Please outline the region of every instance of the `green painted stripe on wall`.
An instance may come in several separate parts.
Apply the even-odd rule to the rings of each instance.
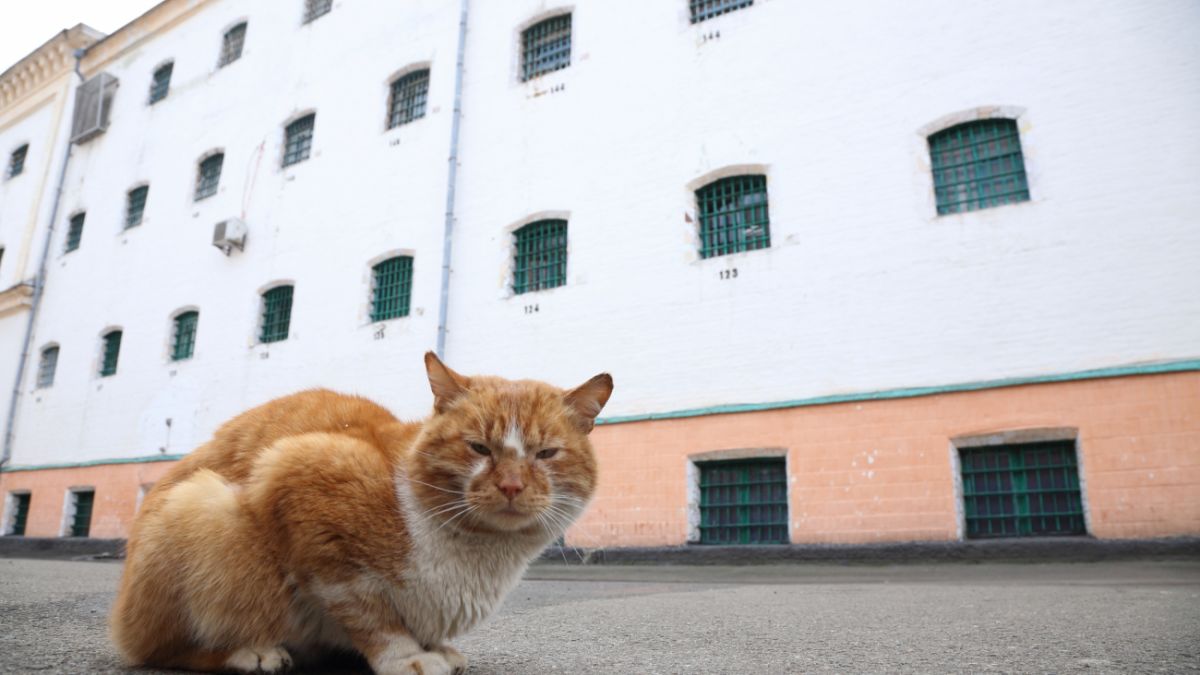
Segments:
[[[712,415],[762,411],[850,402],[907,398],[1037,384],[1180,372],[1200,371],[1200,359],[1176,361],[1112,367],[1048,375],[993,380],[936,386],[894,389],[873,392],[842,394],[774,402],[723,405],[646,414],[597,418],[598,426],[654,420],[685,418]],[[24,471],[75,468],[104,465],[178,460],[186,455],[158,455],[141,457],[96,460],[74,463],[0,467],[0,473]]]
[[[605,425],[654,420],[684,418],[711,415],[762,411],[850,402],[907,398],[1037,384],[1200,370],[1200,359],[1112,367],[1048,375],[1012,378],[945,385],[831,395],[775,402],[730,404],[655,413],[597,418],[596,425]]]
[[[177,461],[187,455],[163,455],[158,455],[127,458],[121,458],[101,459],[70,463],[31,465],[21,465],[0,467],[0,473],[41,470],[80,468],[107,465],[156,462],[165,461]]]

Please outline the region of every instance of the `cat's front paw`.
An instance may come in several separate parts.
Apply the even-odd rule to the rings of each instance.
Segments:
[[[453,675],[464,675],[467,671],[468,662],[467,658],[456,649],[448,645],[442,645],[433,650],[443,656],[451,668]]]
[[[231,654],[225,665],[230,669],[246,673],[277,673],[291,667],[292,659],[287,650],[282,647],[260,649],[256,648],[244,648],[237,650]]]
[[[393,660],[374,667],[376,675],[451,675],[457,672],[440,652],[422,652],[406,658]]]

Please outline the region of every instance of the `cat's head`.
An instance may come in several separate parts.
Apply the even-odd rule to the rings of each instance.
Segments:
[[[594,493],[597,475],[596,459],[588,435],[613,388],[612,378],[605,373],[567,391],[542,382],[527,380],[514,381],[488,376],[465,377],[448,368],[432,353],[426,353],[425,362],[434,398],[434,414],[427,420],[406,461],[404,470],[417,507],[438,526],[470,531],[517,532],[558,536],[582,511]]]

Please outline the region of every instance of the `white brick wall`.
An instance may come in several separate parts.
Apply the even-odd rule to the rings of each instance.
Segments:
[[[1042,374],[1200,355],[1200,300],[1196,294],[1200,171],[1197,6],[1182,0],[1141,6],[1117,2],[964,4],[953,2],[813,4],[771,0],[692,27],[684,3],[583,0],[575,4],[572,66],[524,85],[517,78],[519,28],[559,7],[531,0],[471,4],[447,360],[456,368],[572,383],[607,368],[619,383],[606,414],[614,415]],[[323,385],[376,397],[405,416],[420,416],[430,405],[419,356],[434,345],[458,2],[342,3],[310,25],[300,25],[303,2],[212,1],[168,31],[135,43],[103,69],[122,80],[109,132],[80,147],[70,167],[60,221],[79,208],[88,212],[81,250],[62,256],[59,232],[35,347],[54,340],[62,345],[55,388],[31,395],[21,409],[15,464],[187,452],[223,420],[248,406],[297,388]],[[1032,201],[959,216],[936,217],[922,128],[948,114],[991,105],[1018,106]],[[735,165],[764,166],[770,191],[772,249],[699,261],[692,190],[705,177]],[[549,291],[510,297],[511,230],[546,212],[569,216],[568,284]],[[369,264],[396,250],[415,255],[412,316],[387,323],[381,340],[368,320]],[[384,130],[389,76],[418,61],[432,64],[428,113],[419,122]],[[254,345],[260,290],[282,279],[296,283],[291,338],[269,346]],[[282,171],[283,124],[307,109],[317,112],[312,159]],[[168,363],[170,316],[184,305],[200,308],[196,355],[185,364]],[[208,244],[214,222],[239,214],[250,224],[247,251],[226,258]],[[193,204],[196,161],[215,147],[226,152],[219,195]],[[97,378],[101,332],[114,325],[125,329],[118,375]],[[242,60],[216,71],[221,32],[241,19],[250,21]],[[144,225],[122,233],[125,191],[143,180],[151,184]],[[155,106],[145,105],[152,70],[170,57],[175,64],[169,97]]]

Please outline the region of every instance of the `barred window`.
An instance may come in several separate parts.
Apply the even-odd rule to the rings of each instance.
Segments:
[[[172,342],[171,361],[185,360],[193,357],[199,313],[195,311],[187,311],[176,316],[173,322],[174,326]]]
[[[521,80],[526,81],[550,72],[565,68],[570,65],[571,47],[571,14],[565,14],[547,19],[531,26],[522,32],[522,67]]]
[[[373,267],[373,289],[371,307],[371,321],[380,321],[409,315],[412,281],[412,256],[398,256],[380,262]]]
[[[242,55],[247,28],[247,24],[243,22],[231,28],[224,34],[222,44],[218,67],[223,67],[239,59]]]
[[[53,385],[56,373],[57,364],[59,353],[59,346],[55,345],[51,345],[42,349],[37,373],[36,384],[37,388],[48,388]]]
[[[122,330],[113,330],[103,336],[102,341],[103,343],[101,369],[99,374],[105,377],[113,375],[117,372],[117,368],[122,337]]]
[[[127,192],[127,205],[125,223],[125,230],[141,224],[143,219],[146,201],[148,196],[148,186],[141,186]]]
[[[28,144],[24,144],[14,150],[10,156],[10,160],[6,172],[6,178],[12,178],[21,174],[23,171],[28,149]]]
[[[394,128],[420,118],[424,116],[428,94],[430,69],[422,69],[405,75],[396,79],[392,84],[389,105],[389,114],[388,129]]]
[[[169,90],[170,82],[173,71],[173,63],[167,63],[154,71],[149,93],[149,104],[153,104],[167,97]]]
[[[206,158],[200,162],[198,169],[194,199],[198,201],[213,195],[217,192],[220,180],[223,164],[224,153],[217,153]]]
[[[513,292],[519,294],[562,286],[566,281],[567,243],[567,220],[552,219],[532,222],[514,232],[516,249],[514,265]]]
[[[770,247],[770,239],[767,188],[765,175],[741,175],[718,180],[699,189],[696,193],[698,207],[702,259]]]
[[[70,217],[64,249],[64,253],[72,252],[80,247],[82,234],[85,220],[85,213],[81,212]]]
[[[312,144],[315,122],[315,114],[309,114],[294,121],[287,125],[285,132],[286,140],[283,161],[283,166],[289,166],[305,160],[309,158]]]
[[[1086,534],[1075,448],[1071,440],[1004,446],[965,448],[960,450],[963,492],[963,507],[967,538],[1072,535]]]
[[[759,459],[709,462],[699,463],[700,480],[701,544],[785,544],[789,542],[788,531],[787,479],[784,458],[763,458]]]
[[[717,16],[753,5],[753,0],[689,0],[689,5],[691,17],[691,23],[698,23]]]
[[[304,23],[308,23],[330,12],[332,7],[332,0],[305,0],[305,4]]]
[[[293,295],[293,286],[287,285],[273,288],[263,293],[263,308],[260,337],[261,342],[268,343],[286,340],[289,334]]]
[[[88,537],[90,532],[90,524],[94,502],[94,489],[72,490],[69,504],[73,512],[69,525],[68,535],[74,537]]]
[[[933,134],[928,138],[938,214],[959,213],[1030,200],[1017,123],[1011,119],[992,119],[964,123]]]

